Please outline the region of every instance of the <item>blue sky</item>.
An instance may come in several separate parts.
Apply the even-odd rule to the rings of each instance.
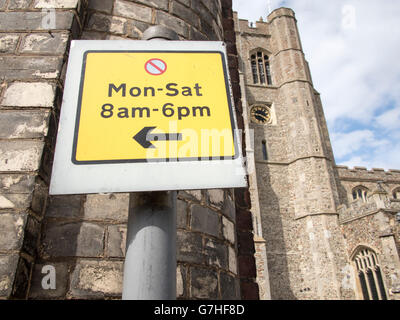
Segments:
[[[282,6],[291,8],[295,11],[304,51],[310,66],[315,88],[320,92],[329,129],[337,165],[362,166],[369,168],[400,169],[400,11],[400,0],[334,0],[330,1],[312,0],[233,0],[233,9],[238,12],[240,18],[256,22],[262,16],[265,21],[269,8],[274,9]]]

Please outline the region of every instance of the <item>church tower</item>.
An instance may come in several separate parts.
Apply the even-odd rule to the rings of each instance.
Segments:
[[[345,247],[338,220],[337,207],[339,203],[334,158],[321,103],[318,92],[314,89],[308,65],[303,52],[294,11],[281,7],[270,14],[267,22],[260,21],[253,25],[244,20],[236,20],[235,28],[240,59],[240,67],[244,99],[248,120],[248,138],[254,142],[247,152],[250,169],[254,165],[255,170],[249,172],[253,219],[255,225],[258,275],[262,298],[283,299],[344,299],[353,297],[352,289],[346,287],[347,272]]]

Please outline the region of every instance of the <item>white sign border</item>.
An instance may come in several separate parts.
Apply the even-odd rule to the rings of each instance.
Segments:
[[[225,63],[227,63],[225,43],[216,41],[152,41],[118,40],[75,40],[71,42],[71,46],[57,138],[56,148],[50,185],[50,195],[103,193],[202,189],[247,187],[247,184],[239,133],[235,132],[239,156],[235,159],[226,160],[170,162],[124,163],[75,165],[71,159],[79,97],[84,52],[93,50],[100,51],[125,51],[129,50],[180,51],[196,52],[203,51],[220,51],[225,57]],[[234,123],[238,124],[233,110]],[[231,95],[231,105],[235,106]],[[226,64],[226,70],[230,70]]]

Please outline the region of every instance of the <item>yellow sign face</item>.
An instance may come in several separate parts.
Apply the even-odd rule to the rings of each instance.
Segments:
[[[164,161],[185,161],[234,159],[238,157],[237,143],[234,138],[234,122],[224,54],[220,52],[178,52],[118,51],[87,51],[84,57],[72,157],[72,161],[77,164]]]

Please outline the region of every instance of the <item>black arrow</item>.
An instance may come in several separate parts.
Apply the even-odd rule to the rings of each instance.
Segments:
[[[155,146],[150,142],[153,141],[181,141],[182,139],[182,134],[178,133],[168,133],[166,134],[162,133],[150,134],[150,132],[154,130],[156,127],[145,127],[137,133],[133,138],[135,140],[144,148],[155,148]]]

